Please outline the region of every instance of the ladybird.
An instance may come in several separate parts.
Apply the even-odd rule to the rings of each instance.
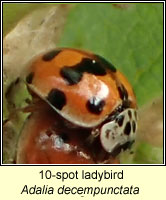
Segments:
[[[101,145],[106,152],[112,153],[119,147],[132,142],[136,139],[135,138],[137,127],[137,108],[136,97],[130,84],[124,75],[120,71],[116,69],[114,65],[109,62],[101,56],[86,51],[70,48],[58,48],[45,53],[44,53],[34,58],[28,66],[25,77],[25,81],[30,92],[36,95],[50,106],[54,111],[57,114],[63,119],[76,126],[90,130],[91,135],[99,138]],[[80,134],[79,132],[75,134]]]
[[[82,142],[83,138],[87,137],[87,133],[81,136],[75,133],[75,131],[70,131],[65,128],[64,124],[64,120],[59,121],[57,118],[58,117],[46,104],[43,105],[41,110],[33,112],[28,118],[24,125],[19,141],[17,151],[17,156],[16,163],[19,164],[61,164],[94,164],[93,160],[91,158],[90,152],[84,143]]]
[[[17,151],[16,163],[19,164],[84,164],[107,163],[112,164],[110,163],[118,164],[118,160],[105,154],[101,147],[100,143],[95,142],[90,145],[88,143],[89,139],[90,130],[79,127],[75,127],[60,116],[47,104],[43,102],[40,109],[32,112],[26,120],[22,130],[21,135],[18,142]]]

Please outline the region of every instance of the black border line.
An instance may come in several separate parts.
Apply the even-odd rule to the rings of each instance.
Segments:
[[[18,4],[23,3],[40,3],[44,4],[47,3],[45,4],[52,3],[62,4],[64,3],[68,4],[73,3],[89,3],[87,4],[92,3],[115,3],[113,4],[120,3],[125,3],[129,4],[138,3],[163,3],[166,1],[131,1],[133,2],[129,1],[92,1],[92,0],[90,1],[86,0],[88,1],[83,0],[81,1],[20,1],[22,2],[18,1],[0,1],[3,3],[20,3]]]
[[[47,166],[51,167],[56,166],[79,166],[83,167],[94,166],[109,166],[113,167],[116,166],[120,167],[125,166],[166,166],[165,161],[165,123],[164,125],[165,119],[165,66],[164,68],[165,64],[165,1],[118,1],[59,1],[61,2],[55,1],[46,1],[42,2],[38,1],[1,1],[1,53],[2,51],[1,58],[1,150],[1,157],[0,166],[39,166],[43,167]],[[2,147],[3,139],[3,127],[2,129],[3,119],[3,4],[5,3],[43,3],[41,4],[48,3],[66,4],[75,3],[131,3],[162,3],[163,5],[163,164],[3,164],[3,151]]]

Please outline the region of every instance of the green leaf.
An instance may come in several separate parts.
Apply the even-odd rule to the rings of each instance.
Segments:
[[[112,4],[108,3],[96,3],[94,4],[79,4],[73,8],[68,17],[68,20],[65,27],[64,32],[58,45],[66,47],[75,47],[90,50],[103,56],[106,58],[125,74],[133,86],[136,94],[139,106],[144,104],[162,93],[163,87],[163,15],[163,3],[152,3],[130,4],[124,9],[116,7]]]
[[[145,164],[162,164],[163,162],[163,149],[159,147],[155,147],[150,145],[151,144],[143,143],[143,142],[139,144],[136,150],[136,154],[134,156],[134,163]]]

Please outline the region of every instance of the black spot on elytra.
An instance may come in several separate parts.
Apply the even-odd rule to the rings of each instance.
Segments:
[[[49,52],[44,55],[43,55],[42,59],[45,61],[50,61],[51,60],[61,52],[61,50],[53,50]]]
[[[128,114],[130,119],[132,118],[132,115],[131,110],[128,110]]]
[[[34,72],[32,72],[29,74],[28,75],[26,78],[26,82],[29,84],[31,84],[34,77]]]
[[[124,117],[124,115],[121,115],[117,117],[116,120],[116,121],[120,127],[123,125]]]
[[[135,121],[132,121],[132,126],[134,134],[136,130],[136,125]]]
[[[95,97],[93,97],[89,100],[88,101],[86,105],[89,111],[94,114],[100,114],[102,111],[105,104],[105,101],[100,99],[101,98]]]
[[[76,84],[80,81],[82,77],[82,73],[81,73],[75,69],[71,67],[63,67],[60,72],[61,76],[66,80],[67,84],[72,85]]]
[[[52,89],[49,93],[47,99],[54,107],[60,110],[65,106],[66,102],[66,97],[65,95],[61,90],[57,89]]]
[[[124,86],[121,84],[122,85],[118,86],[118,89],[120,97],[122,100],[127,99],[128,99],[128,93]]]
[[[105,66],[104,67],[108,68],[109,69],[113,72],[116,72],[116,69],[113,64],[109,62],[104,58],[102,56],[96,55],[96,56],[99,60],[100,62],[101,60],[101,64]]]
[[[129,135],[130,135],[131,129],[131,127],[130,122],[127,122],[127,123],[124,130],[124,134]]]
[[[106,75],[106,71],[104,67],[98,62],[89,58],[83,58],[82,61],[74,66],[70,67],[65,66],[61,69],[60,73],[63,78],[64,78],[68,85],[72,85],[76,84],[82,79],[83,73],[87,72],[88,73],[96,75],[102,76]]]

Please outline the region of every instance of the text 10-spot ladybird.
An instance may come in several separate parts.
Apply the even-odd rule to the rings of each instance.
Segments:
[[[89,52],[70,48],[60,48],[41,55],[34,59],[28,68],[28,72],[25,79],[29,89],[43,100],[49,104],[56,112],[62,118],[75,126],[81,127],[90,130],[92,135],[96,135],[100,138],[100,142],[105,151],[111,153],[118,147],[134,141],[137,127],[137,111],[136,98],[132,88],[125,76],[119,71],[109,62],[102,57]]]

